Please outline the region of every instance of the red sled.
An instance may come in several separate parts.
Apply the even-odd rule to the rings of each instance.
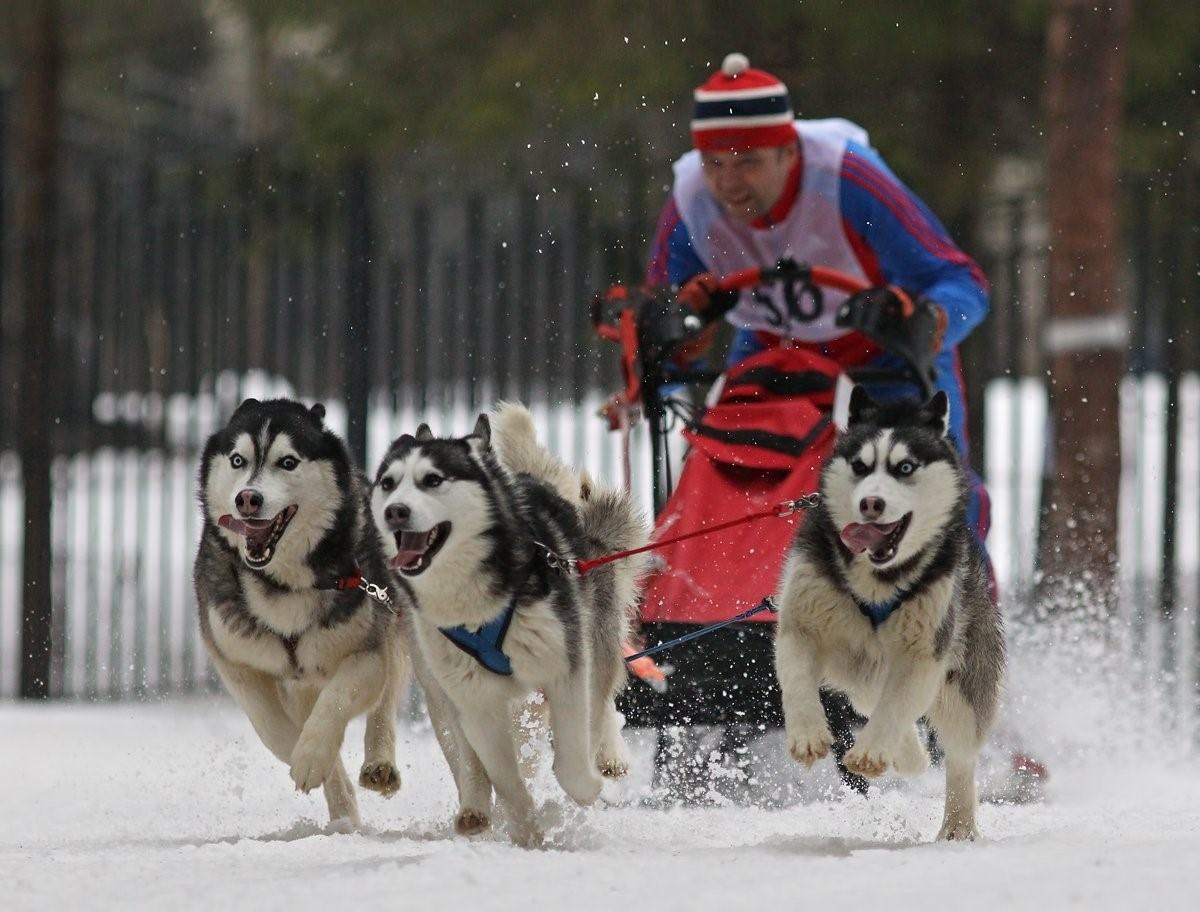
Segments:
[[[820,468],[831,449],[835,433],[831,413],[839,365],[803,349],[776,348],[749,357],[729,370],[719,400],[682,434],[691,448],[677,486],[656,518],[654,539],[668,539],[706,529],[733,518],[766,510],[782,502],[799,499],[817,490]],[[804,514],[795,513],[788,517],[768,516],[748,524],[676,542],[654,552],[652,573],[641,613],[643,623],[707,624],[721,621],[752,607],[776,590],[785,553]],[[746,623],[772,622],[772,614],[763,612]]]

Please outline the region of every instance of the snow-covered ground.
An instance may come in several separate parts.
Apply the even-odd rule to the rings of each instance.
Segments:
[[[568,805],[544,766],[535,780],[549,840],[544,850],[518,851],[499,833],[468,839],[453,836],[451,782],[426,724],[405,722],[398,750],[405,786],[391,801],[360,795],[365,830],[351,835],[326,831],[323,800],[293,792],[286,771],[258,742],[242,714],[224,698],[204,695],[160,702],[0,704],[0,909],[310,909],[374,900],[405,909],[611,909],[634,903],[652,910],[828,907],[829,900],[881,902],[899,909],[1121,908],[1194,909],[1200,901],[1200,715],[1195,604],[1185,592],[1170,630],[1156,619],[1154,592],[1137,590],[1105,631],[1083,605],[1036,626],[1012,630],[1011,697],[981,772],[981,841],[972,845],[933,845],[941,810],[941,772],[937,768],[915,782],[884,781],[867,800],[842,791],[829,763],[807,775],[783,756],[777,737],[764,739],[749,789],[790,796],[783,806],[751,807],[727,801],[730,770],[714,767],[713,807],[673,807],[650,788],[650,742],[640,737],[631,781],[607,788],[603,805],[583,812]],[[62,491],[57,539],[68,559],[64,575],[66,692],[121,694],[171,689],[207,677],[193,624],[185,573],[195,543],[190,460],[106,452],[57,466]],[[1041,388],[996,385],[988,393],[989,426],[1020,428],[1006,450],[993,433],[986,460],[996,514],[991,546],[1003,582],[1028,578],[1045,426]],[[1127,468],[1121,483],[1123,568],[1152,582],[1157,576],[1163,459],[1160,394],[1151,383],[1126,395]],[[1181,569],[1193,573],[1199,549],[1200,383],[1191,377],[1184,394],[1178,551]],[[618,462],[613,439],[590,423],[542,410],[537,416],[554,447],[612,479]],[[0,694],[13,692],[18,625],[16,573],[0,573]],[[1027,752],[1050,766],[1042,803],[1004,804],[1012,752]],[[14,467],[0,459],[0,568],[19,567]],[[343,753],[352,772],[361,760],[361,725],[353,727]],[[374,427],[374,446],[392,431]]]
[[[516,850],[501,836],[455,837],[449,824],[453,809],[450,780],[426,726],[405,724],[397,751],[405,783],[396,798],[360,795],[365,831],[351,834],[325,832],[323,801],[293,792],[286,771],[257,741],[243,715],[223,698],[197,698],[154,703],[0,705],[0,909],[278,909],[353,908],[364,901],[403,909],[617,909],[631,905],[657,910],[835,908],[830,901],[909,909],[1124,909],[1151,904],[1155,910],[1194,909],[1200,886],[1200,760],[1181,740],[1157,689],[1135,668],[1121,668],[1094,629],[1063,627],[1022,646],[1014,666],[1015,696],[983,776],[983,791],[995,793],[1014,730],[1052,769],[1043,803],[982,805],[983,840],[974,844],[933,844],[940,817],[940,769],[910,784],[887,781],[867,799],[841,792],[828,766],[806,776],[788,763],[773,773],[811,784],[789,807],[766,809],[736,805],[662,808],[644,800],[649,794],[646,743],[640,741],[633,780],[607,794],[610,803],[584,812],[567,805],[543,768],[536,779],[550,842],[545,850]],[[360,726],[353,727],[343,753],[351,770],[361,761]]]

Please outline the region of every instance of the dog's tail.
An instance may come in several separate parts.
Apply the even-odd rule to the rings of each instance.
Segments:
[[[531,413],[523,404],[512,402],[499,402],[491,413],[492,442],[500,463],[514,473],[524,473],[552,487],[562,497],[577,507],[590,490],[591,481],[568,466],[539,444]]]
[[[644,513],[627,492],[590,486],[577,507],[584,533],[590,540],[599,543],[603,554],[638,548],[647,543],[649,536],[649,524]],[[628,643],[636,627],[639,613],[639,592],[650,565],[645,553],[619,559],[603,569],[613,569],[613,602],[620,612],[620,621],[623,643]]]
[[[641,547],[648,539],[648,526],[644,513],[627,493],[588,484],[585,488],[578,506],[578,510],[585,535],[610,551],[621,551]]]
[[[523,404],[512,402],[499,402],[491,413],[492,442],[500,463],[512,472],[523,473],[551,486],[557,493],[576,508],[585,537],[599,545],[603,553],[633,549],[646,544],[649,534],[649,524],[643,512],[626,492],[599,487],[586,473],[571,468],[548,451],[538,441],[531,414]],[[641,555],[620,560],[614,567],[617,590],[615,597],[625,616],[623,626],[626,630],[636,614],[636,591],[648,565]]]

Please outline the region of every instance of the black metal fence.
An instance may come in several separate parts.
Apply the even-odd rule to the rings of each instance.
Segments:
[[[614,477],[617,458],[594,412],[603,390],[617,386],[614,358],[592,340],[586,307],[592,290],[639,275],[661,184],[644,171],[600,181],[591,173],[477,186],[449,175],[415,189],[401,174],[359,162],[322,170],[275,152],[239,148],[217,124],[200,134],[114,135],[77,116],[66,122],[58,232],[51,392],[53,693],[105,698],[204,687],[212,683],[196,637],[189,574],[198,526],[192,489],[201,442],[245,395],[277,392],[324,400],[361,460],[376,460],[394,432],[420,418],[449,429],[468,427],[474,412],[501,396],[532,401],[554,447],[603,476]],[[1189,688],[1200,681],[1193,626],[1182,654],[1173,632],[1196,606],[1195,509],[1175,510],[1196,487],[1200,403],[1186,376],[1195,366],[1171,340],[1196,335],[1196,228],[1200,215],[1193,182],[1186,191],[1140,186],[1130,196],[1134,334],[1127,424],[1141,422],[1127,449],[1127,484],[1160,491],[1161,521],[1136,527],[1143,552],[1129,566],[1146,637],[1172,642],[1171,663],[1189,663]],[[1017,595],[1029,589],[1046,422],[1038,417],[1043,255],[1036,193],[990,200],[973,249],[994,281],[993,317],[964,347],[973,416],[974,460],[987,475],[998,507],[992,545],[1003,582]],[[0,695],[15,693],[21,602],[21,467],[15,453],[22,379],[15,375],[11,232],[0,226],[0,288],[5,288],[0,370]],[[14,175],[8,155],[0,159],[0,214],[10,208]]]

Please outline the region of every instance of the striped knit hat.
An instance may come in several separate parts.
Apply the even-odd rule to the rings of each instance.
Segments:
[[[776,77],[762,70],[750,68],[748,58],[740,53],[730,53],[724,60],[721,68],[694,92],[695,106],[691,129],[694,147],[702,151],[744,151],[755,147],[778,146],[796,141],[797,135],[792,125],[794,116],[786,86]]]

